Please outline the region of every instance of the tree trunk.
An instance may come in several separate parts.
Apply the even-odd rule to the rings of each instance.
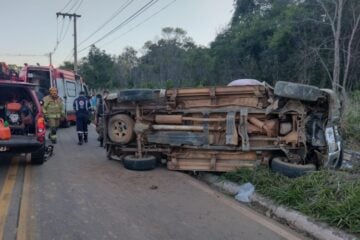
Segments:
[[[344,4],[343,0],[338,0],[337,12],[336,25],[335,33],[334,38],[334,59],[333,80],[333,86],[332,84],[333,90],[337,93],[339,93],[340,81],[340,67],[341,69],[340,62],[340,42],[341,30],[342,20],[343,4]]]

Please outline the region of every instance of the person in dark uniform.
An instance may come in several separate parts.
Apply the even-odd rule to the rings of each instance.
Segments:
[[[74,100],[73,107],[76,112],[76,123],[78,136],[78,140],[79,140],[78,144],[81,145],[83,144],[83,140],[86,144],[88,141],[88,125],[90,114],[91,105],[89,99],[84,95],[86,94],[82,91],[81,91],[78,97]]]

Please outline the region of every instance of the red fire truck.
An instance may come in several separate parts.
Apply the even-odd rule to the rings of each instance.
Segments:
[[[25,65],[20,72],[19,77],[19,81],[22,81],[37,84],[35,90],[39,100],[42,100],[44,96],[46,96],[50,87],[57,87],[59,95],[63,101],[65,110],[66,118],[62,125],[67,126],[71,123],[75,123],[76,119],[75,113],[73,109],[73,102],[76,97],[78,97],[80,92],[83,90],[88,97],[88,91],[87,87],[84,82],[80,76],[71,71],[55,68],[51,66],[41,66]]]

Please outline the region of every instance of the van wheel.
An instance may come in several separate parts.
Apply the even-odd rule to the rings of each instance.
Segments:
[[[317,87],[308,85],[289,82],[278,81],[275,85],[274,91],[275,95],[282,97],[306,101],[316,101],[323,95],[321,90]]]
[[[149,89],[128,89],[124,90],[120,90],[118,93],[118,101],[131,102],[133,101],[138,102],[151,101],[156,100],[159,98],[157,94],[155,93],[159,90]]]
[[[123,164],[126,169],[140,171],[151,170],[155,168],[156,166],[156,160],[155,156],[149,155],[143,156],[142,158],[138,158],[134,155],[128,155],[123,158]]]
[[[285,157],[274,157],[271,162],[270,165],[272,171],[279,173],[290,178],[293,178],[302,176],[310,172],[316,171],[316,167],[314,164],[310,164],[300,165],[287,162],[286,163],[287,158]]]
[[[128,143],[133,139],[134,135],[134,121],[132,118],[125,114],[119,114],[114,116],[109,119],[108,128],[108,135],[111,141],[117,143],[124,144]]]

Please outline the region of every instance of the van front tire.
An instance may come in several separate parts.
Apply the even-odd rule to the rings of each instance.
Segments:
[[[123,164],[126,169],[140,171],[152,170],[153,169],[156,167],[156,160],[155,156],[149,155],[143,156],[142,158],[138,158],[134,155],[128,155],[123,158]]]
[[[284,161],[287,159],[284,157],[274,157],[271,162],[271,170],[277,173],[281,174],[290,178],[294,178],[302,176],[310,172],[312,172],[316,171],[316,166],[313,164],[307,164],[303,165],[291,163]]]

